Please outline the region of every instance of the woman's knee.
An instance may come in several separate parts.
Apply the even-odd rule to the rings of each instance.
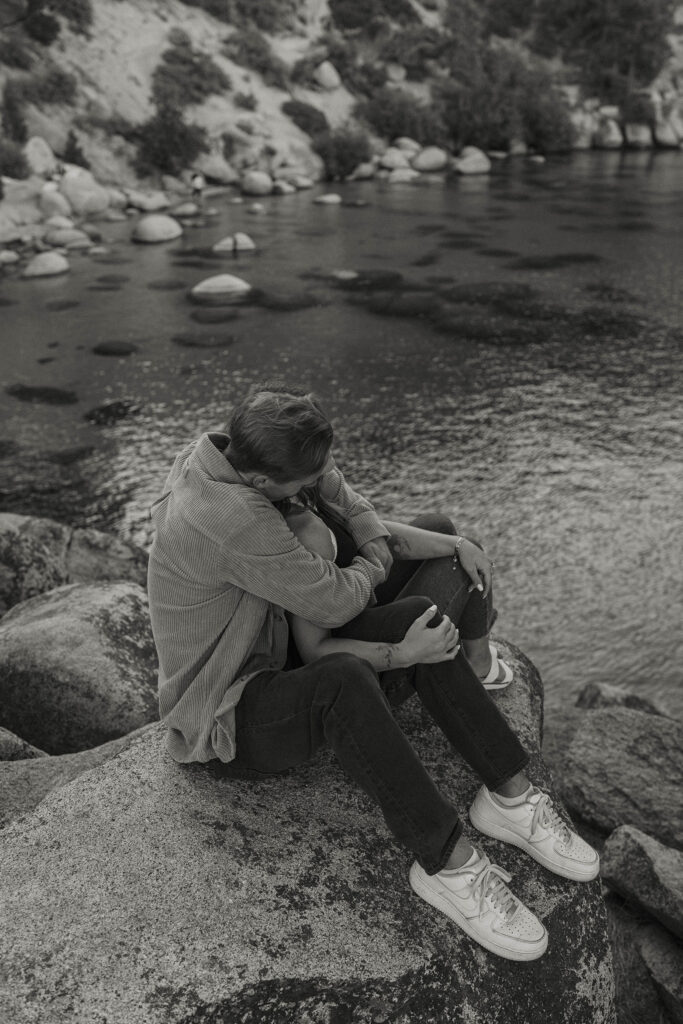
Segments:
[[[411,595],[406,597],[397,599],[388,606],[391,610],[393,633],[402,639],[404,635],[417,618],[425,613],[430,608],[436,604],[430,597],[423,595]],[[441,621],[441,616],[437,609],[428,625],[435,626]]]

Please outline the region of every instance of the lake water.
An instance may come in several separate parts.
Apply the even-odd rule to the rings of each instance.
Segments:
[[[108,256],[74,256],[69,276],[36,281],[0,280],[2,349],[6,383],[72,390],[77,401],[60,405],[0,394],[0,499],[3,508],[111,530],[145,545],[149,540],[148,506],[159,491],[177,449],[202,431],[223,426],[232,405],[253,381],[277,375],[314,386],[336,426],[336,456],[349,481],[390,518],[406,518],[427,510],[448,511],[461,531],[480,536],[496,559],[498,634],[518,644],[538,666],[545,681],[547,718],[557,721],[589,680],[623,684],[661,701],[673,714],[683,713],[683,522],[683,353],[681,268],[683,264],[683,155],[588,153],[550,160],[542,166],[521,162],[495,165],[492,176],[416,186],[361,183],[336,188],[347,200],[366,200],[367,206],[315,206],[312,192],[264,199],[265,213],[253,215],[224,195],[207,200],[219,213],[175,243],[142,248],[129,244],[130,224],[102,225]],[[238,274],[277,298],[310,292],[317,304],[301,309],[243,307],[229,323],[208,326],[194,322],[186,288],[221,270]],[[403,285],[369,279],[365,290],[341,291],[328,278],[336,268],[401,272]],[[234,230],[247,230],[258,244],[258,254],[210,260],[204,249]],[[133,404],[130,416],[108,424],[90,423],[84,414],[116,399]],[[93,347],[111,341],[133,343],[137,350],[124,358],[94,354]]]

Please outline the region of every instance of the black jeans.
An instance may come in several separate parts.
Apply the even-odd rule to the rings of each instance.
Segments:
[[[283,771],[309,761],[322,746],[330,747],[345,770],[379,806],[390,832],[411,850],[422,867],[432,875],[443,868],[463,828],[455,808],[442,796],[394,717],[390,705],[416,692],[453,746],[489,788],[496,788],[525,767],[528,755],[460,651],[454,661],[378,674],[367,661],[350,654],[331,654],[302,667],[260,673],[249,681],[236,707],[236,759],[226,766],[226,774],[240,774],[243,769],[269,774]],[[412,620],[434,602],[457,623],[469,603],[468,580],[461,568],[454,571],[450,557],[421,562],[398,563],[377,595],[382,604],[370,610],[375,621],[362,623],[363,614],[335,634],[366,628],[383,633],[383,639],[401,640]],[[453,532],[451,522],[439,516],[440,532]],[[401,598],[396,606],[390,597],[393,591]],[[414,524],[429,528],[423,518]]]

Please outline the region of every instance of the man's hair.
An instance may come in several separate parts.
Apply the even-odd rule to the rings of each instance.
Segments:
[[[227,429],[230,439],[230,461],[237,471],[260,472],[279,483],[302,478],[322,470],[328,456],[333,437],[333,430],[314,395],[297,386],[274,381],[256,385],[234,410]]]

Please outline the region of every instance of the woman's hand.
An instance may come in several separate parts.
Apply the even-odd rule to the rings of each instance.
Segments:
[[[379,537],[365,543],[359,547],[358,552],[361,556],[374,563],[381,565],[384,570],[386,579],[393,563],[393,557],[389,548],[386,537]]]
[[[457,557],[464,570],[472,581],[469,591],[476,589],[482,592],[482,598],[486,598],[491,587],[493,563],[483,550],[471,541],[463,537],[458,546]]]
[[[431,628],[429,624],[438,613],[436,606],[431,606],[412,623],[401,642],[397,645],[401,662],[405,667],[416,664],[428,664],[451,660],[455,658],[460,648],[458,631],[448,616],[444,615],[439,625]]]

